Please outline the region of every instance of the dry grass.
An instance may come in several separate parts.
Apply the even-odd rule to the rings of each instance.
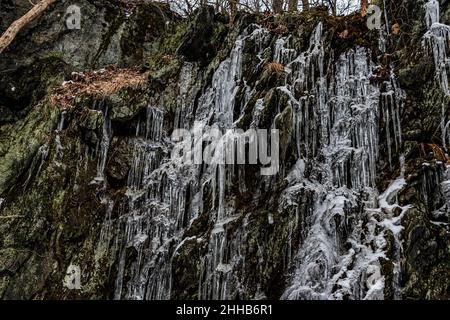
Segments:
[[[284,72],[284,66],[281,64],[277,62],[270,62],[272,63],[268,63],[265,67],[266,72],[271,73],[269,74],[277,73],[275,74],[280,74]]]
[[[72,73],[72,79],[64,83],[60,86],[54,89],[50,99],[52,105],[64,108],[72,106],[75,98],[78,95],[89,95],[98,98],[104,98],[121,90],[127,88],[137,88],[141,87],[146,83],[148,75],[145,73],[141,73],[136,69],[118,69],[112,66],[98,71],[81,73]]]

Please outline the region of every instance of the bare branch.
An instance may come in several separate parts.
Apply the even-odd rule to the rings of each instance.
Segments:
[[[39,16],[53,3],[58,0],[42,0],[37,4],[23,16],[17,20],[12,23],[11,25],[4,33],[0,38],[0,54],[4,51],[15,38],[20,31],[29,23],[35,19]]]

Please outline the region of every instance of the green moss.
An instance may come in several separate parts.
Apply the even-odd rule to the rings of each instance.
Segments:
[[[160,74],[164,71],[161,70],[168,68],[169,65],[176,63],[179,58],[175,54],[187,30],[188,26],[188,21],[183,21],[174,27],[174,31],[165,33],[154,43],[153,53],[150,57],[145,64],[145,68],[149,70],[152,73],[156,74],[156,73]]]
[[[39,147],[45,142],[55,127],[57,122],[60,111],[44,103],[37,106],[30,112],[26,118],[15,124],[10,124],[0,127],[0,160],[0,195],[15,183],[19,177],[27,168],[30,164]]]

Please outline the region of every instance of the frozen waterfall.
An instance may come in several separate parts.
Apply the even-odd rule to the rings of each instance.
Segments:
[[[397,206],[396,195],[405,184],[402,176],[381,194],[376,190],[377,166],[379,156],[380,118],[385,124],[390,163],[401,147],[400,111],[403,105],[404,92],[398,87],[394,74],[382,87],[371,80],[379,66],[372,61],[370,50],[361,47],[345,52],[336,58],[326,55],[323,40],[324,26],[319,22],[311,36],[308,47],[302,49],[292,44],[291,37],[278,37],[271,47],[271,32],[253,24],[238,36],[227,58],[218,65],[209,84],[197,98],[194,81],[197,66],[186,61],[181,70],[174,126],[181,128],[232,129],[242,120],[252,99],[254,104],[250,117],[250,127],[257,129],[267,108],[265,97],[256,97],[257,90],[246,82],[243,69],[244,51],[248,44],[256,50],[252,53],[262,64],[270,53],[270,60],[284,65],[283,84],[274,89],[280,97],[284,97],[292,111],[292,139],[297,162],[293,168],[285,168],[287,186],[280,196],[277,214],[288,215],[287,238],[283,251],[285,267],[294,271],[282,299],[382,299],[386,280],[381,271],[382,263],[390,264],[396,275],[390,284],[399,298],[401,216],[409,209]],[[127,182],[126,201],[121,207],[119,217],[112,217],[113,200],[105,198],[109,210],[104,222],[98,248],[98,257],[105,252],[116,257],[118,264],[115,292],[115,299],[170,299],[173,282],[172,262],[180,253],[186,242],[200,243],[206,250],[198,262],[198,299],[231,299],[239,296],[243,280],[241,270],[247,267],[245,246],[249,241],[250,217],[258,212],[239,215],[236,203],[230,196],[230,187],[234,182],[240,192],[248,192],[244,177],[246,168],[220,163],[208,166],[183,162],[183,155],[170,157],[171,150],[187,142],[172,142],[165,127],[165,108],[162,100],[153,102],[139,120],[132,144],[133,159]],[[101,179],[110,140],[111,129],[106,108],[98,172]],[[201,235],[185,236],[186,232],[204,211],[208,213],[209,231]],[[258,241],[255,256],[262,263],[266,244]],[[270,127],[274,129],[286,106],[279,105]],[[395,249],[394,257],[388,257],[385,251],[389,240]],[[270,212],[265,221],[269,226],[277,223]],[[265,298],[265,291],[258,287],[254,298]],[[240,110],[235,110],[238,93],[242,95]],[[262,177],[262,181],[270,185],[274,177]],[[299,249],[294,249],[294,239],[300,239]],[[326,59],[336,59],[330,64]]]

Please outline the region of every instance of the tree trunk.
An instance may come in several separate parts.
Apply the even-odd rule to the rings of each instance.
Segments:
[[[42,0],[23,16],[17,20],[13,22],[0,38],[0,54],[4,51],[15,38],[20,31],[29,23],[35,19],[39,16],[53,3],[58,0]]]
[[[259,13],[261,12],[261,5],[260,0],[253,0],[253,2],[255,9],[256,12]]]
[[[298,7],[298,0],[289,0],[289,5],[288,10],[289,12],[293,12],[297,11]],[[301,1],[306,1],[304,0],[303,0]]]
[[[309,11],[309,1],[307,0],[302,0],[303,10],[304,11]]]
[[[283,10],[283,0],[272,0],[272,7],[274,8],[272,8],[275,14],[281,13]]]
[[[332,14],[333,16],[337,16],[337,0],[330,0],[329,3],[331,7]]]
[[[239,0],[229,0],[230,10],[230,23],[231,25],[235,23],[234,22],[237,12],[237,5]]]

